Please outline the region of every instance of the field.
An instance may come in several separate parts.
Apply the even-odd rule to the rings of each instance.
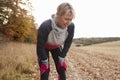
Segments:
[[[68,53],[66,58],[67,66],[67,72],[66,70],[67,76],[67,80],[120,80],[120,41],[112,41],[114,42],[109,42],[98,44],[86,46],[78,47],[73,44]],[[39,68],[37,63],[36,54],[36,45],[34,44],[29,44],[14,42],[7,42],[5,43],[0,43],[0,80],[39,80]],[[49,80],[57,80],[57,75],[52,58],[50,57],[51,60],[50,65],[51,69],[50,73]]]
[[[67,61],[68,63],[68,67],[72,68],[70,69],[69,70],[71,71],[67,73],[70,75],[74,75],[70,77],[72,78],[68,78],[68,80],[120,80],[120,41],[115,41],[117,42],[111,42],[99,44],[94,45],[90,46],[82,47],[72,47],[69,54]],[[71,66],[72,63],[72,67]]]

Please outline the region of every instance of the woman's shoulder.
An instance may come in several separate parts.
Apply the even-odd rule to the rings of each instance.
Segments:
[[[44,21],[43,21],[39,27],[39,29],[51,29],[51,21],[52,20],[48,19]]]
[[[43,21],[40,26],[51,26],[51,21],[52,20],[48,19],[44,21]]]
[[[74,25],[73,21],[68,27],[68,30],[74,30],[75,25]]]

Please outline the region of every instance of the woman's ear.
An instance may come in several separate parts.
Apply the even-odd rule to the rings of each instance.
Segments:
[[[56,16],[57,15],[60,13],[56,12]]]
[[[56,14],[57,18],[59,16],[61,16],[60,13],[57,12]]]
[[[56,18],[60,17],[59,16],[58,12],[57,14],[56,12]]]

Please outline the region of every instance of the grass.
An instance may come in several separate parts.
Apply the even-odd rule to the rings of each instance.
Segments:
[[[3,42],[5,43],[0,43],[0,80],[26,80],[26,78],[30,80],[32,80],[32,76],[31,76],[34,72],[34,66],[37,62],[36,55],[36,48],[35,44],[20,43],[16,42]]]
[[[33,77],[33,75],[31,75],[35,73],[35,65],[37,64],[36,53],[36,45],[34,44],[21,43],[15,42],[2,42],[4,43],[0,43],[0,80],[39,80],[39,76],[38,72],[36,77]],[[113,55],[115,56],[115,59],[120,60],[120,53],[119,55],[120,49],[120,41],[116,41],[118,42],[110,42],[103,44],[105,43],[101,44],[97,44],[89,46],[78,47],[72,46],[72,47],[74,51],[74,48],[78,50],[78,48],[83,49],[87,51],[87,50],[93,54],[94,50],[96,54],[96,52],[103,53]],[[70,56],[73,57],[75,56]],[[37,66],[38,68],[38,65]]]

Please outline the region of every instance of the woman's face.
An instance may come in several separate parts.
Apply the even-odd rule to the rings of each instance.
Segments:
[[[57,26],[61,27],[59,28],[64,28],[68,27],[68,26],[71,22],[73,18],[73,14],[69,11],[68,11],[63,15],[62,16],[58,15],[56,17],[56,22]]]

